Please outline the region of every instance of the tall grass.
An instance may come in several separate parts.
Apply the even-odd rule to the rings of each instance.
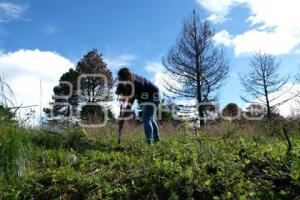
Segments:
[[[31,158],[33,150],[33,145],[31,141],[29,132],[26,130],[21,128],[14,124],[2,123],[0,126],[0,181],[13,181],[19,178],[24,176],[31,166]]]

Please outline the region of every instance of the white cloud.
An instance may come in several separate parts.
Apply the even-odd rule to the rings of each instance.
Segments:
[[[165,88],[163,87],[163,83],[162,83],[164,79],[165,75],[164,71],[164,67],[161,62],[147,62],[144,68],[145,70],[149,72],[154,73],[154,78],[151,80],[155,83],[154,84],[158,86],[162,92],[166,92]]]
[[[161,62],[147,62],[145,66],[146,71],[158,73],[163,71],[164,69],[164,67]]]
[[[152,80],[156,86],[157,85],[159,87],[160,91],[161,92],[169,96],[175,95],[172,93],[170,93],[164,86],[166,81],[168,84],[172,83],[175,87],[179,88],[181,87],[180,84],[170,77],[170,75],[166,72],[165,68],[161,62],[155,61],[153,62],[147,62],[145,66],[144,65],[144,69],[149,72],[154,73],[154,77]]]
[[[249,8],[251,14],[246,21],[249,28],[247,31],[230,37],[232,47],[234,47],[236,55],[240,55],[246,53],[251,53],[255,51],[262,50],[270,54],[279,55],[297,52],[297,48],[299,48],[300,42],[300,25],[298,21],[300,14],[299,10],[300,2],[296,0],[279,0],[275,1],[271,0],[224,0],[197,0],[202,7],[209,11],[213,15],[220,15],[226,17],[234,6],[245,5]],[[227,40],[222,40],[225,45],[231,43]],[[220,34],[224,34],[224,31]]]
[[[27,8],[27,6],[14,4],[9,2],[0,2],[0,22],[6,22],[11,20],[18,19],[22,17]]]
[[[271,106],[277,105],[276,108],[282,116],[289,117],[295,115],[300,116],[300,84],[295,84],[289,83],[285,85],[285,87],[280,91],[278,91],[270,94],[269,97]],[[261,101],[260,100],[256,100],[252,101],[255,102],[261,103],[260,102],[264,101],[264,97],[260,97]],[[247,104],[246,107],[248,106]]]
[[[222,15],[213,14],[208,17],[206,19],[211,22],[217,24],[217,23],[221,23],[225,21],[226,21],[226,17]]]
[[[2,26],[2,23],[5,23],[13,20],[22,19],[24,20],[24,16],[26,9],[27,11],[27,6],[25,5],[21,5],[8,2],[4,1],[0,2],[0,43],[7,34],[5,30]]]
[[[202,7],[211,12],[219,15],[226,16],[229,12],[232,7],[239,4],[245,3],[248,0],[197,0],[197,1]]]
[[[238,55],[255,52],[260,50],[274,55],[278,55],[282,54],[291,53],[296,46],[300,43],[300,38],[294,37],[286,30],[282,30],[276,29],[276,31],[272,32],[253,30],[248,31],[242,34],[235,36],[232,42],[235,48],[235,54]]]
[[[231,9],[233,7],[236,5],[241,4],[246,2],[248,0],[197,0],[200,6],[212,13],[214,13],[207,18],[208,20],[213,22],[214,23],[220,23],[225,21],[227,16]]]
[[[282,90],[271,94],[270,97],[270,99],[276,99],[270,104],[273,105],[280,104],[278,107],[280,114],[286,117],[290,116],[293,114],[300,115],[300,97],[294,97],[298,94],[300,94],[300,84],[287,84]],[[286,102],[282,104],[281,103],[281,102]]]
[[[104,59],[105,61],[111,69],[117,69],[123,66],[129,67],[132,63],[132,61],[136,60],[136,56],[132,54],[122,54],[116,57],[105,57]]]
[[[40,99],[40,80],[42,80],[42,106],[47,107],[50,101],[53,94],[53,87],[58,84],[58,80],[62,74],[68,71],[68,69],[74,67],[74,64],[67,59],[55,52],[35,50],[26,50],[22,49],[15,52],[11,52],[5,53],[0,54],[0,75],[4,77],[4,81],[10,85],[16,97],[17,101],[17,105],[23,104],[23,106],[32,105],[39,105]],[[37,108],[35,112],[40,112]]]
[[[223,30],[215,34],[214,39],[214,41],[218,44],[222,44],[226,46],[231,46],[233,41],[232,42],[232,37],[227,31]]]

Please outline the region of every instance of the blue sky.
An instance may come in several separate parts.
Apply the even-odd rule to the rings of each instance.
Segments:
[[[29,6],[23,17],[28,20],[18,20],[5,24],[5,29],[8,35],[3,42],[3,47],[10,52],[20,48],[31,49],[38,48],[42,50],[57,51],[62,55],[76,61],[79,58],[87,51],[94,47],[105,55],[113,56],[126,53],[134,54],[138,54],[139,60],[149,59],[149,57],[159,57],[165,53],[168,48],[174,41],[180,29],[182,18],[190,13],[193,8],[198,7],[196,2],[183,0],[179,1],[168,0],[162,1],[142,1],[136,0],[124,1],[116,0],[104,1],[92,0],[86,1],[80,0],[76,1],[66,0],[62,1],[58,0],[44,1],[28,1],[24,4]]]
[[[161,59],[175,42],[177,37],[181,30],[183,18],[191,14],[194,9],[203,19],[209,19],[216,32],[216,44],[223,45],[227,57],[230,63],[230,71],[229,76],[220,92],[220,104],[223,106],[230,102],[236,102],[242,107],[243,103],[240,98],[241,91],[238,76],[246,73],[249,69],[249,59],[252,53],[261,49],[276,56],[282,61],[280,74],[284,75],[290,73],[294,74],[298,69],[299,63],[300,25],[296,22],[300,17],[297,8],[299,8],[297,0],[279,0],[275,2],[268,0],[261,1],[257,0],[143,0],[43,0],[12,0],[8,1],[0,1],[0,72],[20,95],[18,95],[18,102],[26,104],[33,102],[36,94],[39,90],[37,83],[39,79],[43,79],[45,90],[43,100],[45,106],[51,99],[51,87],[56,84],[60,74],[76,63],[86,52],[95,47],[102,54],[110,67],[115,73],[121,65],[127,65],[138,74],[142,75],[157,83],[162,71]],[[30,88],[31,96],[24,97],[25,88]],[[27,77],[19,72],[28,71]]]

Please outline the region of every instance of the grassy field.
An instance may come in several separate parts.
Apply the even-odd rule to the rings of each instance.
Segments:
[[[260,134],[237,131],[230,124],[223,129],[224,133],[213,135],[203,131],[195,133],[184,133],[180,131],[174,133],[162,134],[162,142],[150,146],[145,144],[143,133],[125,134],[121,146],[117,145],[115,128],[111,127],[91,133],[87,130],[79,129],[70,129],[61,134],[47,132],[45,131],[24,129],[12,124],[1,124],[0,129],[0,199],[159,199],[300,199],[300,137],[291,132],[292,151],[287,154],[287,143],[283,136],[268,136]]]

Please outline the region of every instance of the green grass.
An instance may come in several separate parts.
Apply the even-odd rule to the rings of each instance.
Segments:
[[[291,199],[300,197],[300,137],[292,135],[293,150],[290,155],[286,155],[286,142],[283,138],[262,136],[233,134],[227,139],[209,136],[205,133],[193,134],[163,134],[161,142],[152,146],[145,144],[143,134],[128,134],[124,136],[121,147],[116,144],[116,133],[111,129],[100,131],[92,137],[84,130],[74,129],[62,134],[49,133],[41,131],[26,130],[13,125],[0,126],[0,164],[0,199]]]
[[[32,163],[31,162],[32,158],[33,146],[30,136],[30,132],[25,130],[21,129],[15,125],[11,124],[7,124],[6,126],[1,126],[0,129],[0,173],[1,171],[0,180],[8,182],[16,181],[22,177],[24,177],[30,168]]]

